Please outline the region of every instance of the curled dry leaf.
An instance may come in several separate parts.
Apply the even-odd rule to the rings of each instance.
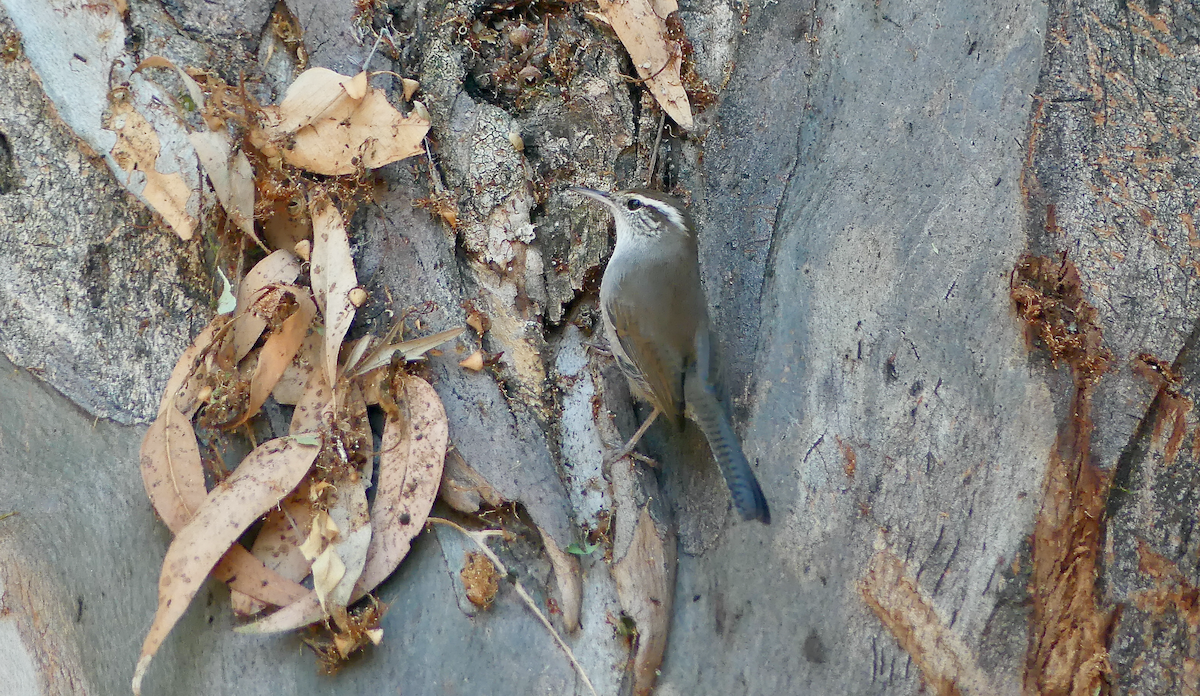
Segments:
[[[408,361],[417,360],[430,350],[461,335],[465,329],[461,327],[444,331],[428,336],[388,345],[378,348],[359,365],[348,371],[353,376],[362,375],[379,368],[389,365],[393,354],[399,353]]]
[[[295,312],[285,320],[279,330],[268,337],[258,355],[257,365],[250,383],[250,396],[246,412],[232,427],[240,426],[257,413],[299,351],[316,314],[316,307],[306,289],[292,286],[288,289],[295,297],[298,303]]]
[[[335,618],[339,626],[344,626],[347,606],[350,602],[355,583],[361,575],[365,564],[372,531],[366,493],[366,479],[358,476],[357,480],[339,482],[330,497],[328,510],[331,519],[340,531],[338,535],[321,556],[331,555],[337,559],[342,572],[335,579],[332,574],[322,583],[318,583],[317,559],[313,564],[314,586],[321,604],[327,613]],[[317,589],[323,585],[325,592]]]
[[[267,308],[259,305],[270,286],[294,283],[301,271],[299,260],[289,250],[281,249],[270,254],[257,263],[245,276],[239,286],[237,296],[237,322],[233,328],[234,360],[240,362],[250,351],[267,325],[274,312],[274,304]]]
[[[263,443],[247,456],[232,475],[213,491],[194,516],[178,533],[168,549],[160,576],[158,609],[144,642],[132,682],[133,694],[140,694],[142,680],[152,658],[171,629],[181,616],[211,570],[247,527],[264,514],[297,485],[310,468],[319,451],[319,447],[301,444],[292,438],[279,438]]]
[[[474,371],[479,371],[483,369],[485,365],[484,356],[482,350],[475,350],[470,356],[459,362],[459,365],[464,368]]]
[[[266,109],[267,122],[262,129],[252,132],[250,140],[265,153],[278,152],[287,163],[319,174],[330,175],[351,174],[364,168],[371,169],[423,152],[422,142],[429,128],[429,119],[417,114],[404,117],[390,104],[382,91],[369,87],[366,72],[350,77],[321,68],[313,68],[300,75],[290,88],[280,106]]]
[[[225,319],[218,318],[206,326],[179,358],[167,382],[159,407],[159,416],[171,407],[177,408],[190,421],[200,403],[198,396],[202,386],[197,374],[198,361],[201,356],[213,343],[218,333],[224,327]]]
[[[341,560],[335,548],[331,543],[314,559],[312,567],[314,591],[322,608],[326,614],[331,614],[331,601],[329,597],[346,573],[346,566]]]
[[[373,531],[363,572],[355,586],[350,602],[354,602],[376,587],[393,572],[410,549],[412,540],[422,529],[436,496],[445,458],[448,433],[445,412],[439,397],[428,383],[415,376],[404,376],[397,402],[407,411],[408,424],[396,419],[389,420],[385,428],[380,456],[378,487],[370,515]],[[236,629],[245,633],[269,633],[294,629],[321,619],[323,614],[316,594],[310,595],[258,622]]]
[[[128,187],[159,213],[182,240],[191,240],[197,220],[188,210],[194,192],[178,172],[163,174],[156,169],[161,149],[160,140],[152,125],[126,100],[113,98],[105,128],[117,133],[117,141],[110,153],[119,166],[129,176]]]
[[[297,584],[308,575],[311,564],[298,549],[311,528],[313,515],[309,497],[308,483],[302,483],[295,490],[281,501],[278,507],[267,514],[249,552],[263,563],[265,567],[301,587],[300,597],[308,591]],[[231,595],[231,603],[238,614],[245,616],[256,614],[265,607],[264,603],[244,593],[236,592]],[[283,602],[266,600],[266,603],[284,606],[300,598],[298,596]]]
[[[248,237],[263,246],[254,230],[255,185],[252,167],[243,152],[232,153],[232,148],[228,134],[224,131],[209,131],[196,132],[189,135],[189,139],[220,203],[236,226]]]
[[[342,340],[354,319],[355,309],[349,298],[350,292],[358,285],[347,235],[341,214],[325,193],[317,193],[309,202],[314,231],[314,242],[311,261],[311,275],[312,287],[325,320],[323,364],[329,384],[336,384],[337,375],[336,368]]]
[[[666,18],[678,9],[675,0],[599,0],[599,8],[627,50],[637,71],[662,109],[682,128],[689,130],[694,126],[689,102],[681,80],[682,53],[679,46],[667,38]]]
[[[638,516],[632,539],[624,556],[611,565],[611,572],[616,583],[618,598],[624,611],[635,620],[639,637],[632,666],[634,696],[648,696],[652,693],[664,655],[670,626],[676,570],[675,546],[676,541],[672,530],[655,522],[647,507],[643,507]]]
[[[346,609],[356,582],[362,574],[372,536],[372,529],[366,491],[370,481],[370,470],[354,470],[336,482],[329,500],[328,509],[331,520],[340,530],[332,545],[345,568],[342,577],[330,587],[322,605],[342,629],[346,628]],[[364,462],[364,467],[369,469],[373,457],[372,440],[365,401],[359,387],[351,382],[345,397],[345,407],[341,409],[340,446],[344,446],[350,456],[349,463]]]

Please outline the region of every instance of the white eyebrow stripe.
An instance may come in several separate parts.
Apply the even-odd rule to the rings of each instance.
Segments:
[[[673,207],[659,200],[636,194],[632,197],[645,205],[653,208],[669,220],[678,228],[683,229],[685,228],[684,220],[677,210]]]

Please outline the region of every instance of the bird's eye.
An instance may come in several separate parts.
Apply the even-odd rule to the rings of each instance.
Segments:
[[[627,210],[631,211],[635,211],[641,209],[644,204],[640,200],[636,199],[631,199],[626,202],[626,206]]]

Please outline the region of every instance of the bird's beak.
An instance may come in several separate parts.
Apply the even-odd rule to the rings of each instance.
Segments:
[[[593,199],[603,204],[611,210],[616,210],[616,205],[611,199],[609,194],[595,189],[580,187],[570,187],[568,190]]]

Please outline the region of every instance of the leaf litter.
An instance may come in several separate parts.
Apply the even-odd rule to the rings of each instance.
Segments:
[[[263,615],[238,632],[263,633],[309,627],[305,638],[330,673],[355,651],[384,638],[379,622],[387,608],[368,595],[396,569],[425,525],[441,484],[448,443],[446,413],[433,387],[403,367],[462,333],[463,328],[397,341],[400,323],[386,336],[345,341],[358,309],[369,299],[358,283],[345,224],[357,203],[370,195],[368,170],[423,152],[429,114],[418,102],[408,116],[399,113],[365,71],[350,77],[319,68],[302,72],[278,106],[259,106],[241,89],[231,88],[213,74],[179,67],[156,56],[138,66],[175,69],[204,125],[187,137],[231,227],[266,255],[238,282],[236,298],[227,279],[216,316],[179,359],[165,389],[158,416],[146,434],[140,457],[144,485],[157,512],[174,534],[160,575],[158,608],[143,645],[131,686],[137,695],[155,653],[208,576],[230,585],[233,608],[240,615]],[[685,128],[691,125],[690,106],[679,82],[680,51],[668,40],[663,19],[674,10],[674,0],[633,0],[631,7],[602,1],[602,6],[663,110]],[[196,192],[154,169],[159,149],[153,126],[117,98],[111,111],[119,138],[113,156],[123,168],[146,179],[143,195],[183,239],[189,239],[197,223],[188,208]],[[226,467],[227,443],[237,432],[252,442],[263,430],[276,435]],[[294,406],[287,435],[280,436],[262,408],[269,402]],[[377,404],[387,414],[379,453],[373,451],[366,404]],[[516,591],[540,618],[591,687],[575,657],[518,582]],[[508,572],[482,541],[485,532],[468,532],[503,576]],[[559,565],[578,563],[558,550],[554,569],[570,581]],[[377,455],[377,490],[369,497]]]
[[[153,657],[207,577],[229,584],[234,612],[297,628],[320,622],[332,633],[328,644],[313,645],[327,665],[383,638],[378,622],[386,608],[373,601],[359,609],[352,606],[395,570],[422,527],[436,496],[447,445],[446,415],[436,394],[424,380],[404,372],[403,365],[461,334],[461,328],[397,342],[398,326],[384,338],[344,340],[367,296],[357,281],[345,220],[370,190],[369,169],[421,152],[429,121],[419,115],[401,116],[363,72],[351,78],[320,69],[303,73],[278,107],[262,107],[210,74],[183,69],[155,56],[137,68],[171,68],[179,75],[204,126],[188,136],[231,229],[251,244],[238,244],[236,254],[265,252],[244,276],[240,260],[224,284],[218,314],[181,355],[168,380],[156,418],[143,439],[139,465],[148,497],[173,536],[160,576],[158,609],[145,639],[131,686],[137,694]],[[193,192],[152,176],[158,146],[152,126],[118,101],[112,112],[120,122],[117,158],[128,171],[141,171],[162,189],[163,206],[150,202],[185,239],[198,221],[180,218],[183,203]],[[379,457],[379,492],[369,498],[376,457],[364,393],[370,391],[372,402],[389,404]],[[295,404],[281,434],[264,406]],[[238,438],[252,446],[245,458],[229,454]],[[275,435],[255,447],[256,432]],[[341,177],[313,179],[307,172]]]

